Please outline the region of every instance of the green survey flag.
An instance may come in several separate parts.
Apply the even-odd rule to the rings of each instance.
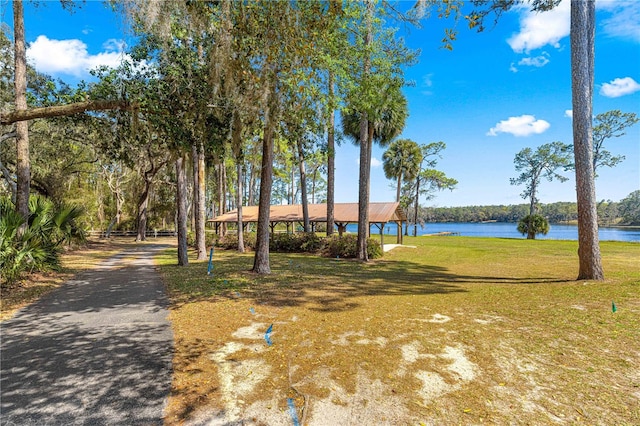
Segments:
[[[617,310],[617,309],[616,305],[614,301],[612,301],[612,311],[614,314]]]

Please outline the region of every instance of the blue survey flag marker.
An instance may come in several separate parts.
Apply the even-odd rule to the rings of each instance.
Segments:
[[[207,275],[211,275],[211,273],[213,269],[212,259],[214,251],[213,246],[210,250],[210,253],[208,265]]]
[[[617,310],[617,309],[616,305],[614,301],[612,301],[612,311],[614,314]]]
[[[273,325],[274,324],[271,324],[266,331],[264,337],[265,340],[269,347],[270,345],[271,347],[272,343],[270,336],[272,331]]]
[[[255,309],[252,307],[250,307],[249,312],[250,310],[251,314],[255,314]]]
[[[300,426],[299,422],[296,409],[295,406],[294,401],[292,398],[288,398],[287,403],[288,401],[289,412],[291,417],[293,421],[294,426]]]

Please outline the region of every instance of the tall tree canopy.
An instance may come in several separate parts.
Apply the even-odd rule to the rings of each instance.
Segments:
[[[521,195],[523,199],[530,199],[530,209],[529,214],[533,216],[536,212],[536,207],[538,202],[537,195],[542,178],[551,181],[555,179],[563,182],[569,179],[564,176],[559,174],[556,170],[566,167],[570,165],[571,146],[558,141],[546,144],[539,147],[534,151],[530,148],[524,148],[515,155],[514,162],[516,171],[521,172],[517,178],[511,178],[509,182],[513,185],[518,185],[525,184],[525,188]]]

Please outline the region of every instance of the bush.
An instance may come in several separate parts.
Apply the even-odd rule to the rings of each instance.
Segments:
[[[323,239],[314,233],[297,233],[293,234],[285,233],[281,233],[270,236],[270,251],[277,252],[298,252],[317,253],[323,246]]]
[[[208,248],[217,245],[217,241],[218,237],[213,231],[205,231],[205,246]],[[195,236],[195,232],[191,231],[187,231],[187,245],[190,247],[195,248],[196,246]],[[236,248],[237,246],[237,238],[236,240]]]
[[[527,239],[535,239],[536,234],[543,234],[545,235],[549,232],[550,226],[546,218],[540,215],[528,215],[520,220],[518,224],[517,229],[522,235],[527,235]]]
[[[330,257],[353,258],[357,258],[357,235],[351,234],[347,234],[340,237],[335,235],[325,239],[325,254]],[[382,247],[378,241],[371,238],[367,240],[367,251],[369,259],[374,259],[382,257],[383,255]]]
[[[327,238],[320,237],[314,233],[278,233],[270,236],[269,249],[272,252],[301,253],[322,253],[330,257],[356,258],[357,236],[352,234],[347,234],[341,237],[335,236]],[[229,234],[221,237],[217,241],[216,246],[221,248],[234,250],[237,249],[237,234]],[[370,259],[374,259],[382,257],[383,253],[380,243],[374,239],[368,239],[368,247],[367,251]],[[256,243],[256,233],[243,234],[244,235],[245,248],[254,250]]]
[[[238,241],[237,234],[228,234],[218,238],[216,236],[215,246],[226,249],[231,249],[236,250],[238,246]],[[246,249],[254,250],[256,243],[256,233],[243,233],[243,240],[245,248]]]
[[[13,203],[7,198],[0,199],[0,274],[7,284],[11,284],[18,280],[25,271],[41,271],[59,268],[59,256],[62,244],[68,242],[85,240],[85,231],[78,226],[78,220],[84,211],[78,206],[56,206],[48,199],[38,196],[30,197],[29,206],[30,214],[26,222],[22,216],[16,213]]]

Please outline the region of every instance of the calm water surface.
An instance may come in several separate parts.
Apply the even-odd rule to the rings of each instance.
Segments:
[[[500,223],[496,222],[488,223],[453,223],[449,222],[445,223],[435,222],[437,223],[428,223],[423,226],[418,226],[417,233],[418,236],[446,232],[456,233],[462,236],[507,238],[527,238],[516,231],[517,223]],[[602,241],[627,241],[640,242],[640,228],[599,228],[599,239]],[[550,224],[550,232],[546,235],[538,235],[536,239],[569,240],[578,240],[578,234],[577,225]],[[395,235],[397,227],[394,225],[387,224],[384,230],[385,234]],[[346,228],[350,232],[357,232],[357,224],[351,224]],[[371,226],[371,236],[379,234],[379,229],[374,225]],[[409,226],[409,234],[413,236],[413,226]]]

